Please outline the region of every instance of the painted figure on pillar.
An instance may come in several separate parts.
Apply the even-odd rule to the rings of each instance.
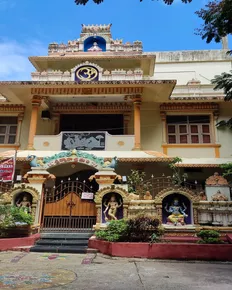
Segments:
[[[115,194],[111,194],[108,200],[107,197],[103,203],[103,204],[105,208],[103,212],[105,221],[106,222],[110,220],[116,220],[120,219],[119,210],[119,208],[121,208],[123,204],[123,203],[121,199],[119,201]]]
[[[27,213],[31,213],[31,203],[26,195],[25,194],[20,202],[20,198],[16,203],[16,206],[21,208]]]
[[[179,200],[175,198],[171,206],[168,207],[168,204],[166,204],[165,209],[167,213],[171,213],[167,218],[167,224],[171,224],[176,226],[177,225],[184,225],[185,223],[184,218],[189,216],[184,212],[188,209],[187,208],[183,202],[181,207],[179,204]]]

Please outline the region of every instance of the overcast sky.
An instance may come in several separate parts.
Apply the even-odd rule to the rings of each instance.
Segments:
[[[183,5],[180,0],[175,0],[176,4],[168,6],[161,1],[144,0],[141,4],[138,0],[105,0],[105,3],[98,5],[91,3],[83,7],[76,6],[73,0],[0,0],[0,80],[26,80],[30,79],[30,72],[34,70],[26,57],[34,55],[47,55],[47,47],[50,42],[66,42],[74,39],[79,38],[82,23],[87,24],[107,24],[112,23],[112,29],[113,39],[122,38],[125,42],[129,41],[142,40],[145,51],[195,50],[202,49],[214,49],[221,48],[221,45],[213,43],[207,44],[198,36],[194,35],[194,29],[200,26],[201,22],[194,12],[204,5],[205,0],[193,0],[193,4]]]

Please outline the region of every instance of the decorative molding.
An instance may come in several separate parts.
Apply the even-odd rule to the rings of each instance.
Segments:
[[[81,114],[86,113],[98,112],[105,113],[129,113],[131,112],[133,107],[131,103],[96,103],[96,105],[92,103],[56,103],[51,105],[52,111],[54,113],[61,113],[68,112],[66,113],[75,112],[76,114],[81,113]]]
[[[124,189],[123,188],[118,186],[113,185],[109,187],[105,187],[98,191],[95,196],[95,200],[94,200],[96,204],[101,204],[102,202],[103,197],[107,194],[112,192],[117,193],[121,196],[123,200],[123,204],[128,204],[130,201],[129,197],[129,193]]]
[[[131,163],[143,163],[149,162],[147,163],[158,162],[171,162],[173,159],[173,157],[169,157],[165,158],[166,157],[154,158],[133,158],[127,157],[129,158],[118,158],[118,161],[124,163],[130,162]],[[17,162],[25,162],[29,163],[29,159],[28,161],[27,157],[17,157]],[[105,161],[111,161],[111,158],[103,158],[104,160],[103,165]],[[39,160],[43,160],[43,158],[38,158]],[[0,161],[2,159],[4,159],[0,157]],[[214,167],[218,167],[218,164],[217,166]]]
[[[101,87],[85,88],[77,87],[79,88],[71,87],[73,88],[67,87],[54,87],[52,88],[32,88],[31,90],[31,94],[36,94],[57,95],[92,95],[123,94],[140,94],[144,91],[142,87]],[[96,82],[91,82],[91,84],[99,84],[99,82],[95,83]],[[117,82],[117,81],[113,83],[121,83],[119,82],[121,81]],[[86,81],[84,84],[86,85]],[[78,83],[81,84],[83,83]]]
[[[220,164],[180,164],[182,163],[174,165],[177,167],[196,168],[216,168],[220,167]]]
[[[5,112],[3,113],[10,112],[17,113],[22,115],[23,113],[24,115],[25,110],[25,106],[24,106],[20,104],[0,104],[0,113]]]
[[[196,112],[197,111],[209,111],[218,112],[219,108],[219,105],[215,103],[165,103],[160,105],[160,109],[161,113],[162,114],[166,112],[171,112],[192,111]]]
[[[209,144],[200,143],[196,144],[162,144],[162,147],[165,148],[220,148],[221,146],[221,144]]]
[[[167,188],[161,191],[156,195],[154,200],[155,202],[155,204],[162,204],[163,199],[167,196],[176,193],[178,193],[185,196],[191,201],[195,203],[198,203],[200,200],[200,196],[196,195],[195,193],[190,190],[189,190],[186,188],[179,187],[173,188],[173,187],[171,188]]]
[[[19,186],[12,189],[8,194],[12,202],[13,200],[13,203],[15,198],[19,193],[23,192],[27,192],[31,194],[33,198],[33,203],[36,203],[38,201],[39,197],[40,194],[38,190],[31,186],[29,186],[23,183]]]
[[[206,180],[205,184],[208,186],[216,186],[214,185],[218,186],[221,185],[225,186],[226,184],[228,187],[228,183],[227,179],[226,179],[222,176],[219,175],[219,173],[215,172],[213,176],[211,176],[207,179]]]

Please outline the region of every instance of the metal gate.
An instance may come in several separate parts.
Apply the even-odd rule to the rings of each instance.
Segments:
[[[46,190],[44,196],[44,203],[42,217],[42,223],[41,227],[43,231],[70,231],[74,232],[78,231],[89,231],[93,226],[96,222],[96,208],[93,199],[81,199],[84,192],[85,196],[91,195],[94,194],[93,189],[85,184],[85,182],[75,181],[68,181],[66,182],[62,182],[59,186],[55,188],[50,190]]]

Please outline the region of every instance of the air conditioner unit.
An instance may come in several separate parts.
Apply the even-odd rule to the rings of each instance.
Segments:
[[[51,118],[51,116],[50,111],[46,110],[45,110],[41,112],[41,118],[44,120],[50,120]]]

